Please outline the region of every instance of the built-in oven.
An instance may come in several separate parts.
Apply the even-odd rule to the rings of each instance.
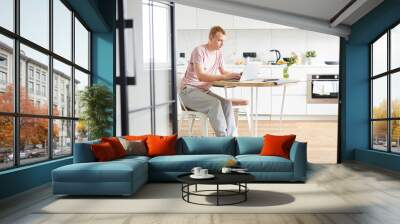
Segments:
[[[338,103],[339,91],[339,74],[309,74],[307,82],[307,103],[311,104],[316,103],[314,104],[329,103]]]

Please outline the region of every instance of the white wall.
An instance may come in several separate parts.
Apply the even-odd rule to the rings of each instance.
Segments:
[[[335,36],[297,29],[228,29],[223,49],[225,62],[230,65],[236,59],[241,57],[243,51],[248,52],[257,52],[257,57],[263,60],[267,57],[270,49],[278,49],[284,57],[289,55],[293,51],[300,55],[309,50],[316,50],[317,54],[316,62],[331,61],[339,61],[339,38]],[[204,29],[184,29],[176,31],[176,52],[178,57],[180,52],[185,52],[187,60],[193,48],[201,44],[207,43],[208,37],[208,30]]]

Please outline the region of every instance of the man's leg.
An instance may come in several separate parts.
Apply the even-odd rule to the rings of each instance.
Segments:
[[[228,99],[226,99],[214,93],[210,92],[208,94],[217,98],[220,100],[221,104],[224,114],[227,126],[227,134],[228,136],[232,136],[237,135],[237,131],[233,109],[232,105],[232,101]]]
[[[187,87],[181,91],[180,96],[183,103],[186,107],[196,111],[201,112],[207,114],[210,120],[211,125],[213,128],[217,136],[227,136],[227,126],[223,109],[221,103],[219,99],[206,93],[201,90],[194,87]]]

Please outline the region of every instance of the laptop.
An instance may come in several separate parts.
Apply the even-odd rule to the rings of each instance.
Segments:
[[[248,62],[250,63],[247,63],[243,71],[240,79],[226,80],[229,81],[237,82],[240,81],[252,81],[258,79],[259,69],[260,71],[259,63],[252,62]]]

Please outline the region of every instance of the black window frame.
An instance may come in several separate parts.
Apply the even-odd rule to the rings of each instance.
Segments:
[[[391,121],[400,121],[400,117],[392,117],[391,104],[392,103],[391,96],[391,82],[392,76],[399,72],[400,72],[400,67],[392,69],[391,66],[391,50],[392,52],[391,43],[391,30],[400,25],[400,20],[393,24],[368,44],[369,48],[369,96],[370,102],[369,111],[369,149],[375,151],[384,152],[399,155],[400,152],[392,152],[392,132]],[[384,78],[382,77],[386,77],[387,95],[387,104],[386,106],[387,114],[386,118],[373,118],[373,81],[379,78]],[[386,71],[375,75],[373,73],[373,44],[385,35],[387,35],[387,53],[386,51],[387,59]],[[386,151],[374,148],[373,122],[381,121],[382,122],[386,121],[387,131],[386,147]]]
[[[12,74],[14,78],[14,108],[13,112],[4,112],[0,111],[0,116],[9,117],[13,118],[13,166],[0,168],[0,172],[26,166],[47,162],[53,160],[57,160],[73,156],[75,139],[75,130],[76,122],[80,118],[75,116],[75,68],[88,76],[89,81],[88,85],[92,86],[91,59],[91,43],[92,31],[84,21],[72,8],[65,0],[59,0],[67,9],[71,11],[71,24],[72,28],[71,33],[71,59],[67,59],[53,51],[53,14],[53,0],[48,0],[49,4],[49,45],[48,49],[27,39],[20,35],[20,0],[13,0],[14,19],[14,30],[12,31],[0,26],[0,35],[12,39],[13,43],[13,57]],[[49,109],[46,115],[21,113],[19,108],[20,104],[20,45],[22,44],[48,56],[48,80],[47,84],[48,98],[48,105]],[[36,162],[21,164],[19,144],[20,138],[20,118],[42,118],[47,119],[48,125],[48,134],[47,139],[48,143],[48,157],[42,160]],[[71,67],[72,110],[70,116],[53,116],[53,58]],[[54,152],[52,143],[53,139],[52,135],[53,131],[53,121],[62,120],[70,121],[72,125],[71,130],[71,154],[54,157]],[[79,21],[88,32],[88,70],[75,63],[75,18]],[[29,79],[29,74],[27,73],[27,79]],[[34,81],[35,79],[35,71],[34,72]]]

